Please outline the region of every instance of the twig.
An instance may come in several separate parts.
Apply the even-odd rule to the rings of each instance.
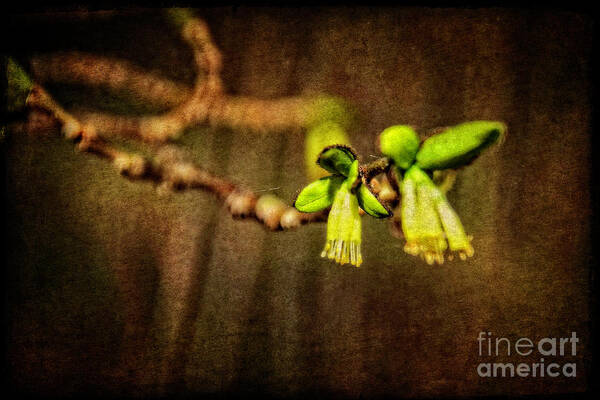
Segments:
[[[172,108],[167,112],[160,115],[139,117],[121,116],[100,113],[78,112],[80,119],[96,127],[98,134],[110,136],[121,136],[153,142],[163,142],[175,137],[189,126],[206,123],[216,126],[226,126],[261,132],[267,131],[276,132],[297,130],[309,126],[318,119],[319,97],[306,97],[298,96],[275,99],[261,99],[239,96],[228,96],[224,93],[220,75],[222,64],[220,52],[213,42],[205,23],[197,18],[191,18],[186,13],[179,23],[183,38],[193,50],[197,69],[197,77],[193,88],[163,78],[156,74],[146,72],[128,62],[77,52],[63,53],[34,57],[31,63],[34,79],[43,82],[52,81],[78,83],[94,86],[101,86],[113,91],[126,93],[152,105]]]
[[[203,112],[207,112],[202,120],[199,113],[186,124],[178,124],[181,129],[201,123],[207,123],[213,126],[222,126],[259,132],[282,132],[298,130],[309,125],[312,121],[311,112],[315,99],[307,97],[292,97],[269,100],[265,100],[247,97],[232,97],[223,96],[214,99]],[[84,110],[79,109],[72,112],[82,121],[94,125],[100,134],[107,137],[123,137],[141,140],[142,124],[146,117],[122,116]],[[158,123],[155,118],[154,123]]]
[[[104,87],[112,91],[127,93],[148,104],[158,107],[171,108],[176,106],[191,95],[191,89],[185,85],[177,83],[153,73],[148,72],[126,61],[114,58],[98,56],[81,52],[60,52],[51,54],[33,56],[30,62],[32,75],[40,83],[52,82],[81,84],[93,87]]]
[[[325,221],[329,210],[313,213],[301,213],[289,206],[282,200],[270,194],[260,196],[246,189],[208,172],[187,159],[183,150],[173,145],[161,147],[153,159],[149,160],[137,154],[130,153],[116,149],[106,140],[98,136],[93,125],[82,123],[72,115],[66,111],[40,86],[36,84],[27,99],[27,106],[34,112],[39,109],[53,118],[39,118],[35,128],[39,129],[44,122],[53,126],[59,125],[64,135],[77,143],[78,150],[94,154],[111,161],[121,174],[133,180],[148,180],[156,182],[161,187],[175,190],[198,189],[213,193],[227,205],[227,209],[234,218],[252,218],[273,230],[291,229],[307,223]]]

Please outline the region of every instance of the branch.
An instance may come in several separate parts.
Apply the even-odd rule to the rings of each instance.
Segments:
[[[33,56],[30,62],[32,75],[40,83],[52,82],[78,84],[94,87],[104,87],[115,92],[121,92],[130,94],[144,102],[157,107],[166,108],[171,108],[180,104],[182,100],[190,96],[191,92],[189,87],[172,81],[153,73],[148,72],[126,61],[109,57],[102,57],[81,52],[61,52],[52,54]]]
[[[34,78],[41,82],[52,81],[78,83],[93,86],[102,86],[114,91],[132,95],[152,105],[171,108],[168,112],[159,115],[139,117],[119,116],[95,112],[76,112],[81,121],[95,126],[99,134],[115,137],[120,136],[152,142],[163,142],[176,137],[189,126],[205,123],[215,126],[226,126],[260,132],[269,131],[273,132],[292,131],[309,126],[323,116],[319,114],[336,100],[320,97],[306,97],[298,96],[275,99],[261,99],[239,96],[226,96],[220,76],[222,65],[221,53],[213,42],[206,24],[185,10],[176,9],[167,15],[180,28],[182,36],[192,49],[197,69],[195,85],[191,89],[183,85],[144,71],[125,61],[77,52],[63,53],[34,57],[31,63]]]
[[[83,121],[88,122],[97,128],[98,133],[110,137],[125,137],[135,139],[160,141],[172,137],[189,126],[205,123],[215,126],[226,126],[238,129],[246,129],[256,132],[278,132],[298,130],[313,123],[317,112],[315,104],[322,98],[295,96],[273,99],[260,99],[244,96],[229,96],[222,93],[215,93],[211,99],[204,90],[205,79],[202,74],[194,89],[147,72],[125,61],[78,52],[62,53],[33,57],[31,62],[33,78],[42,83],[46,82],[73,83],[106,88],[116,93],[125,93],[153,106],[172,109],[163,115],[147,117],[135,117],[80,110],[73,112]],[[172,132],[155,133],[162,127]],[[149,128],[150,132],[143,132]]]
[[[121,174],[133,180],[148,180],[157,183],[160,187],[174,190],[193,189],[205,190],[214,194],[225,203],[230,214],[235,218],[252,218],[273,230],[291,229],[307,223],[326,221],[329,210],[315,213],[301,213],[275,196],[268,194],[260,196],[244,188],[212,174],[188,160],[183,150],[174,146],[163,146],[153,159],[149,160],[139,155],[118,150],[107,141],[96,134],[96,128],[92,125],[83,123],[62,108],[41,86],[34,84],[25,104],[31,109],[30,120],[36,121],[35,125],[23,124],[22,129],[34,128],[39,129],[48,124],[50,128],[59,126],[66,137],[76,142],[78,150],[96,155],[111,161]],[[32,116],[31,114],[39,114],[41,110],[46,116]]]

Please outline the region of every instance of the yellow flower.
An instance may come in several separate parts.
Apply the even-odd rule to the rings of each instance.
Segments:
[[[359,213],[359,206],[357,197],[350,190],[347,184],[343,184],[336,194],[328,217],[327,228],[327,240],[321,256],[333,259],[340,264],[344,264],[349,263],[358,267],[362,264],[362,257],[360,248],[361,244],[361,219]]]
[[[444,263],[444,255],[449,246],[451,251],[456,251],[463,260],[473,255],[474,251],[470,243],[471,238],[466,235],[460,219],[448,202],[444,194],[433,182],[425,172],[413,165],[405,174],[401,184],[402,199],[401,204],[402,229],[407,242],[403,249],[409,254],[421,257],[430,265],[436,262],[440,264]]]
[[[326,243],[321,255],[342,264],[349,263],[358,267],[362,264],[361,243],[361,218],[358,210],[363,209],[365,213],[376,218],[390,217],[391,213],[378,199],[362,181],[358,161],[354,152],[347,146],[337,145],[324,148],[316,161],[319,166],[332,174],[311,183],[302,190],[294,203],[295,208],[302,212],[317,212],[331,206],[328,218]]]

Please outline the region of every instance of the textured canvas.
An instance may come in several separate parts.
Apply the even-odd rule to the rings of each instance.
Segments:
[[[583,13],[557,10],[350,7],[336,8],[270,8],[226,7],[198,9],[223,57],[221,76],[225,91],[233,95],[265,99],[325,93],[345,99],[360,116],[347,135],[363,161],[369,162],[378,154],[377,135],[387,126],[404,123],[425,130],[472,120],[501,120],[508,128],[506,140],[460,171],[448,198],[473,237],[474,257],[433,266],[403,252],[403,241],[391,235],[388,221],[363,218],[363,266],[337,265],[319,257],[325,241],[325,223],[311,223],[289,231],[273,232],[251,219],[234,219],[215,195],[202,190],[162,191],[154,182],[125,179],[104,159],[76,150],[57,127],[27,131],[4,128],[1,144],[6,172],[6,316],[8,384],[19,393],[59,396],[84,393],[136,396],[256,393],[284,398],[318,394],[343,398],[471,396],[576,393],[590,390],[591,356],[591,64],[592,19]],[[123,60],[190,89],[197,75],[191,50],[157,9],[79,11],[16,12],[8,16],[7,28],[18,35],[6,51],[32,72],[32,60],[74,51]],[[233,126],[212,127],[202,123],[187,128],[176,144],[187,147],[194,161],[215,174],[259,193],[273,193],[291,205],[299,190],[306,185],[303,130],[256,132]],[[66,110],[91,109],[131,116],[157,111],[140,102],[119,100],[105,87],[48,81],[44,86]],[[482,376],[481,363],[539,364],[544,358],[546,376]],[[534,344],[529,356],[516,353],[515,343],[525,337]],[[552,343],[538,344],[544,338],[563,340],[563,355],[551,355]],[[550,363],[559,364],[557,377],[546,375]],[[563,364],[575,364],[575,375],[563,372]]]

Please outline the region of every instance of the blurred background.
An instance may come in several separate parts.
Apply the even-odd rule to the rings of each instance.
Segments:
[[[125,395],[256,393],[285,397],[306,395],[427,397],[578,392],[588,389],[590,366],[590,92],[592,19],[582,14],[553,10],[386,8],[224,8],[199,9],[224,57],[223,79],[229,93],[267,98],[322,93],[344,97],[359,111],[360,119],[348,135],[365,163],[377,155],[376,136],[392,124],[411,124],[424,129],[481,119],[505,121],[509,130],[505,144],[488,152],[462,171],[448,196],[474,240],[475,257],[432,266],[402,252],[403,242],[390,235],[388,222],[364,217],[362,267],[339,266],[318,257],[325,240],[325,224],[311,224],[290,232],[271,233],[253,221],[235,221],[212,195],[198,190],[159,195],[152,183],[130,181],[119,176],[109,163],[90,155],[76,153],[72,144],[59,135],[15,135],[7,131],[2,144],[6,169],[7,245],[5,327],[9,385],[21,393],[64,395],[85,392]],[[7,25],[15,32],[11,53],[21,59],[62,50],[77,50],[122,58],[191,86],[194,80],[193,55],[158,10],[129,10],[120,13],[16,13]],[[197,126],[179,140],[205,168],[258,191],[269,190],[290,202],[305,183],[302,133],[257,133]],[[576,356],[557,357],[557,363],[576,362],[577,378],[480,378],[476,368],[480,362],[539,362],[539,357],[479,357],[477,335],[482,331],[514,341],[519,338],[568,337],[574,331],[580,339]],[[102,90],[57,84],[48,88],[64,106],[89,106],[117,112],[140,112],[111,101]]]

